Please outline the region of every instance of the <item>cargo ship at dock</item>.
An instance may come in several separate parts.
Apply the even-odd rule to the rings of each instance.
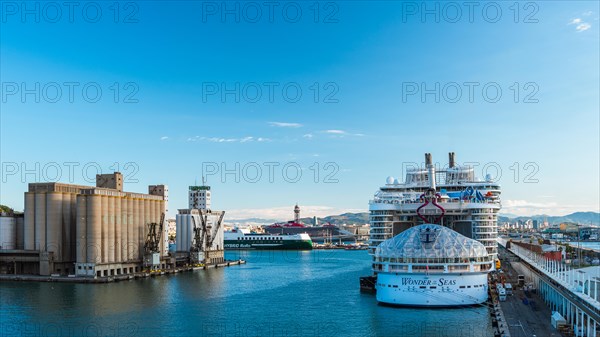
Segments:
[[[260,233],[255,233],[245,229],[234,228],[234,229],[224,232],[224,246],[225,250],[244,250],[248,249],[261,250],[309,250],[313,249],[313,244],[309,235],[304,233],[289,235],[279,235]]]
[[[369,252],[373,259],[372,267],[373,275],[360,278],[361,290],[375,292],[378,303],[405,306],[443,307],[477,305],[487,300],[487,274],[494,270],[497,257],[497,214],[500,209],[500,186],[488,176],[483,180],[476,179],[473,167],[456,165],[453,153],[449,153],[449,166],[442,170],[436,170],[429,153],[425,155],[425,167],[416,167],[408,170],[403,184],[393,177],[388,177],[385,184],[370,202],[370,241]]]

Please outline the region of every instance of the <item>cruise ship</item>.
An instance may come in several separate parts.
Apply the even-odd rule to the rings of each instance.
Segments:
[[[391,299],[383,295],[377,297],[380,302],[401,305],[446,306],[481,303],[483,297],[459,290],[487,287],[481,276],[476,277],[473,275],[485,275],[496,267],[494,262],[497,258],[497,215],[501,207],[500,200],[500,186],[488,176],[483,180],[476,179],[473,167],[456,165],[454,153],[450,153],[448,166],[444,169],[437,169],[433,164],[431,154],[427,153],[425,157],[425,167],[415,167],[407,170],[405,181],[401,183],[393,177],[388,177],[385,184],[375,194],[374,199],[369,201],[371,231],[369,251],[373,258],[373,276],[361,279],[361,289],[372,289],[378,293],[389,286],[394,290],[394,285],[400,286],[405,278],[405,285],[413,286],[412,279],[417,292],[427,287],[429,302],[408,300],[407,294]],[[455,242],[474,247],[469,256],[464,255],[437,256],[434,251],[426,252],[428,245],[423,246],[423,251],[414,248],[414,256],[406,256],[410,263],[403,262],[399,265],[388,265],[393,262],[381,260],[391,257],[376,251],[381,244],[390,245],[404,241],[394,238],[399,235],[413,235],[420,225],[436,226],[436,232],[447,238],[452,237],[448,231],[456,232]],[[455,298],[445,295],[455,290],[431,284],[419,284],[422,278],[440,274],[454,275],[465,282],[455,282],[458,286]],[[394,270],[399,267],[412,271],[407,274],[381,274],[385,269]],[[486,258],[480,255],[478,246],[485,248]],[[397,247],[399,252],[406,251],[404,247]],[[440,299],[436,302],[430,299],[436,296]],[[425,275],[419,272],[425,267]],[[432,253],[436,259],[430,259]],[[453,273],[462,270],[466,272]],[[390,277],[396,281],[391,282]]]
[[[224,232],[224,248],[227,250],[243,250],[247,249],[268,250],[311,250],[313,246],[312,240],[308,234],[304,233],[289,235],[279,235],[255,233],[245,229],[234,228],[234,229]]]

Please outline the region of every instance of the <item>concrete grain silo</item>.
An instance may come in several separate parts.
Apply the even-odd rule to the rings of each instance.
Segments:
[[[20,215],[16,217],[16,249],[23,250],[24,248],[24,214],[20,214]]]
[[[119,205],[117,215],[119,217],[118,221],[119,231],[119,261],[127,261],[127,198],[119,198]]]
[[[62,262],[62,226],[63,194],[60,192],[51,191],[46,193],[46,244],[45,242],[46,251],[54,254],[54,261],[58,262]]]
[[[12,215],[4,215],[0,216],[0,249],[5,250],[12,250],[16,249],[17,243],[17,222],[15,217],[11,214]]]
[[[87,196],[83,195],[77,195],[76,199],[77,201],[76,226],[76,263],[82,264],[87,262],[87,220]]]
[[[116,251],[115,242],[116,235],[115,226],[115,197],[108,195],[110,196],[106,196],[107,202],[107,211],[106,215],[107,219],[107,235],[106,239],[107,257],[107,263],[115,263],[115,249]]]
[[[137,202],[138,201],[132,198],[127,198],[127,206],[128,204],[127,213],[127,225],[128,223],[127,230],[127,260],[129,261],[133,259],[134,244],[135,240],[134,235],[134,224],[137,220],[137,211],[139,207]]]
[[[35,194],[35,214],[34,218],[35,224],[35,250],[42,251],[46,250],[45,244],[46,236],[46,192],[39,192]]]
[[[25,204],[24,234],[24,238],[23,238],[25,250],[35,250],[35,193],[31,192],[25,192]]]
[[[87,204],[88,216],[86,232],[87,230],[87,263],[91,263],[93,264],[102,262],[101,250],[102,246],[102,196],[95,194],[87,196]]]
[[[100,257],[101,255],[100,263],[108,263],[108,197],[105,195],[100,195],[100,200],[101,206],[100,215],[102,223],[100,241]]]
[[[144,245],[148,231],[148,226],[147,226],[151,221],[152,223],[152,201],[148,199],[144,199],[145,203],[145,219],[143,223],[141,225],[142,231],[140,245],[141,250],[140,251],[140,257],[143,257],[144,251]]]
[[[158,223],[166,207],[165,198],[167,187],[163,185],[149,186],[150,194],[128,193],[122,190],[122,176],[118,173],[97,176],[97,187],[84,186],[56,183],[32,183],[24,194],[25,210],[20,222],[21,226],[10,226],[10,233],[7,225],[0,228],[0,241],[9,241],[11,247],[40,252],[38,261],[23,260],[18,269],[24,272],[47,275],[56,273],[63,274],[71,274],[75,264],[75,274],[82,276],[110,276],[140,271],[143,263],[143,252],[148,223]],[[161,269],[170,261],[161,259]],[[167,250],[161,239],[160,251]],[[3,239],[10,236],[11,240]]]
[[[62,241],[61,250],[62,252],[61,261],[72,261],[71,255],[72,243],[71,241],[73,236],[72,233],[72,220],[74,212],[71,211],[73,206],[72,197],[75,197],[77,195],[70,193],[64,193],[62,196],[62,201],[61,220],[62,224],[61,231],[61,243]]]

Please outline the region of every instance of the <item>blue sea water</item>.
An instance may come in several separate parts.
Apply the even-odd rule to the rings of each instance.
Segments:
[[[268,336],[493,336],[488,307],[483,306],[453,309],[431,309],[397,308],[378,305],[373,295],[359,293],[358,277],[370,274],[370,261],[366,251],[316,250],[306,252],[288,251],[250,251],[228,252],[227,258],[248,260],[246,265],[106,284],[37,283],[31,282],[0,282],[0,335],[5,336],[23,335],[62,336]]]

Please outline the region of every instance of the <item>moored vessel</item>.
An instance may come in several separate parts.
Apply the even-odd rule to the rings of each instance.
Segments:
[[[308,234],[304,233],[289,235],[278,235],[258,233],[254,233],[245,229],[234,228],[232,230],[224,232],[224,246],[226,250],[241,250],[248,249],[271,250],[311,250],[313,246],[312,240]]]
[[[455,306],[479,304],[487,300],[487,274],[494,270],[497,257],[497,214],[500,209],[500,186],[488,175],[484,181],[476,178],[472,167],[456,165],[454,153],[450,153],[447,169],[436,169],[429,154],[425,154],[425,168],[415,167],[407,170],[405,182],[401,183],[393,177],[389,177],[370,203],[370,253],[373,259],[373,275],[361,278],[361,290],[375,292],[380,303],[413,306]]]
[[[349,240],[354,240],[354,234],[348,231],[342,229],[335,225],[327,223],[320,226],[315,224],[313,225],[307,225],[300,220],[300,207],[295,204],[294,211],[294,219],[286,222],[275,223],[264,227],[265,232],[275,235],[291,235],[305,233],[309,235],[312,241],[317,242],[333,242]]]

